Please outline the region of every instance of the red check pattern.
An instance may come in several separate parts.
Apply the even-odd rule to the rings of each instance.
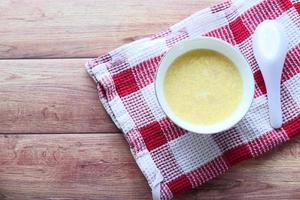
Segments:
[[[121,47],[107,54],[88,62],[86,66],[89,73],[96,83],[101,102],[116,124],[124,133],[126,139],[139,166],[147,179],[152,190],[154,199],[171,199],[175,196],[198,186],[224,173],[231,167],[239,162],[259,156],[290,139],[300,133],[300,0],[250,0],[225,1],[224,2],[201,11],[164,31],[149,37]],[[155,74],[159,63],[162,57],[172,46],[180,41],[198,37],[202,35],[220,38],[232,44],[242,52],[252,68],[256,84],[255,98],[251,107],[245,118],[233,128],[223,133],[214,135],[199,135],[188,132],[176,126],[162,111],[155,97],[154,86]],[[253,54],[251,39],[257,25],[267,19],[276,19],[284,26],[289,38],[289,51],[285,63],[282,84],[282,104],[284,123],[281,129],[275,130],[270,127],[269,122],[266,90],[262,76]]]

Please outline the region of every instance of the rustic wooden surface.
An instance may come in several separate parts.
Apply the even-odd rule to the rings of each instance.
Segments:
[[[32,0],[0,0],[0,200],[18,200],[57,199],[61,200],[104,199],[151,199],[151,194],[146,182],[132,158],[125,140],[111,121],[99,103],[94,84],[87,75],[83,67],[88,58],[94,57],[118,46],[164,29],[200,9],[220,0],[190,0],[186,1],[176,0],[153,0],[143,1],[135,0],[111,1],[97,0],[48,1]],[[245,162],[231,170],[225,175],[204,185],[200,188],[178,198],[185,199],[300,199],[300,136],[271,153],[259,159]]]
[[[87,59],[14,59],[10,60],[0,60],[0,111],[1,115],[0,119],[0,133],[70,133],[93,132],[101,133],[104,132],[119,132],[100,104],[93,80],[87,75],[84,65]]]

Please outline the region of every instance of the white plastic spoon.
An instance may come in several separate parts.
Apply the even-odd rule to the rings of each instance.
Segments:
[[[284,63],[288,48],[288,39],[285,32],[283,27],[277,21],[273,20],[266,20],[259,25],[256,30],[253,37],[253,44],[254,54],[259,66],[263,76],[267,91],[269,109],[270,119],[270,123],[273,128],[280,128],[282,125],[282,115],[280,95],[280,89],[281,79]]]

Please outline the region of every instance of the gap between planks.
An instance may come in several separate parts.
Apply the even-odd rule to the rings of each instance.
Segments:
[[[31,135],[62,135],[87,135],[92,134],[99,135],[97,134],[106,135],[114,135],[118,134],[122,136],[123,136],[123,132],[119,131],[121,132],[98,132],[100,133],[94,132],[81,132],[77,133],[71,132],[62,132],[64,133],[59,132],[55,133],[51,132],[47,133],[47,132],[42,133],[38,132],[34,132],[20,133],[17,132],[15,133],[10,132],[6,133],[0,133],[0,137],[2,134],[3,136],[16,135],[22,136]]]
[[[33,57],[15,58],[11,57],[13,58],[0,58],[0,61],[14,61],[31,60],[74,60],[79,59],[77,60],[83,59],[87,60],[92,59],[97,57],[49,57],[51,58],[45,57]],[[100,52],[99,56],[103,55]]]

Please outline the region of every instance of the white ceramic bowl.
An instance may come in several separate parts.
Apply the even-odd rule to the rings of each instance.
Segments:
[[[157,99],[163,110],[170,119],[176,124],[182,128],[187,130],[191,132],[203,134],[211,134],[221,132],[229,129],[238,123],[245,115],[249,109],[253,99],[254,95],[254,80],[253,76],[252,71],[248,63],[242,54],[234,47],[228,43],[222,40],[214,38],[208,37],[201,37],[197,39],[188,40],[181,42],[170,49],[162,59],[159,65],[156,76],[155,84],[155,88]],[[166,73],[171,64],[175,61],[175,59],[187,52],[197,49],[206,49],[215,51],[220,53],[224,55],[232,61],[238,69],[242,78],[243,84],[243,95],[240,103],[235,111],[225,120],[215,124],[209,125],[197,125],[187,122],[176,116],[169,106],[166,100],[164,93],[164,81]]]

